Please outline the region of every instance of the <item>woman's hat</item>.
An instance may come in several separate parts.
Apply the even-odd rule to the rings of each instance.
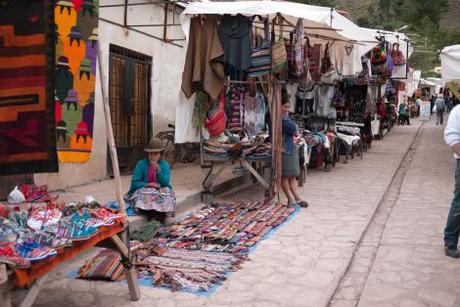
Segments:
[[[165,147],[162,141],[159,139],[155,137],[150,140],[149,145],[145,148],[144,149],[145,152],[154,152],[152,153],[159,152],[163,152],[165,149]]]

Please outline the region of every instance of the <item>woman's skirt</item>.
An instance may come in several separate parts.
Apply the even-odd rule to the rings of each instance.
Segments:
[[[282,177],[284,177],[299,176],[300,172],[299,160],[298,153],[298,149],[296,148],[293,153],[289,154],[285,153],[282,153]]]
[[[151,188],[145,188],[137,189],[128,200],[135,208],[143,210],[148,211],[154,210],[160,212],[174,212],[176,205],[176,198],[173,190],[167,187],[159,189]]]

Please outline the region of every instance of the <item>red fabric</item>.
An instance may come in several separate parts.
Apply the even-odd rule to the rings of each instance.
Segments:
[[[149,164],[148,173],[148,183],[155,183],[157,182],[156,177],[156,172],[153,171],[153,167],[150,165]]]

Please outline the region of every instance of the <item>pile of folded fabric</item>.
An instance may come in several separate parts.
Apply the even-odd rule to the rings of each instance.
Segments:
[[[49,202],[40,204],[25,203],[18,205],[1,205],[0,226],[0,262],[19,268],[28,268],[31,263],[55,256],[59,249],[71,246],[73,241],[87,240],[96,234],[100,227],[113,225],[122,217],[118,213],[94,203],[90,204],[65,203],[59,204]]]

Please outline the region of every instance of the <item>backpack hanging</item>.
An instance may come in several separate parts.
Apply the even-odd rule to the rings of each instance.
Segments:
[[[392,58],[395,66],[403,66],[406,64],[406,60],[403,52],[399,50],[400,45],[398,44],[400,43],[394,43],[392,48],[391,55]]]

